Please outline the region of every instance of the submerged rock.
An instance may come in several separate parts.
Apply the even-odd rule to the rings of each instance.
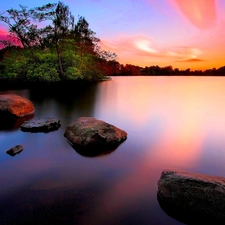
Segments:
[[[0,95],[0,118],[10,116],[21,117],[34,114],[34,110],[35,111],[33,103],[27,99],[22,97],[15,94],[2,94],[4,95]]]
[[[88,151],[95,152],[94,156],[99,152],[107,151],[115,149],[121,143],[127,138],[127,133],[123,130],[120,129],[113,125],[107,123],[101,120],[98,120],[92,117],[80,117],[73,123],[66,128],[64,135],[73,146],[77,149],[84,151]]]
[[[182,171],[172,170],[164,170],[158,182],[158,199],[161,206],[169,215],[183,222],[190,224],[204,224],[210,221],[214,221],[213,224],[225,224],[225,178],[221,177],[194,173]]]
[[[14,156],[19,153],[23,150],[23,146],[21,145],[17,145],[12,148],[6,151],[6,153],[12,156]]]
[[[22,131],[35,132],[47,132],[51,131],[56,130],[61,126],[61,124],[60,120],[53,117],[45,117],[37,119],[32,119],[28,121],[26,121],[21,125],[21,129]]]

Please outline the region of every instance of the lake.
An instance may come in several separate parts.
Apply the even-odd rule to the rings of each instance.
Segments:
[[[183,223],[168,215],[160,206],[157,199],[157,183],[163,170],[170,168],[225,177],[225,77],[173,77],[163,76],[131,77],[112,77],[112,80],[75,87],[69,87],[65,90],[58,88],[51,89],[42,87],[30,89],[19,89],[6,90],[2,88],[0,93],[15,93],[32,101],[35,107],[35,118],[50,116],[60,118],[62,126],[57,130],[47,133],[38,133],[22,132],[18,126],[8,129],[0,129],[0,200],[1,204],[0,217],[0,225],[23,224],[42,225],[46,224],[111,225],[178,225]],[[89,157],[76,152],[63,136],[66,127],[77,119],[83,116],[93,117],[106,121],[128,132],[128,139],[112,152],[94,157]],[[6,154],[7,149],[19,144],[23,145],[24,149],[21,153],[14,156]]]

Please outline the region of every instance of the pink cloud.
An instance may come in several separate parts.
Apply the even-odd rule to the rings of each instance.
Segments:
[[[7,37],[8,34],[8,31],[2,26],[0,26],[0,40],[7,40],[8,39],[8,35]]]
[[[178,11],[184,16],[194,25],[199,28],[204,29],[209,28],[215,25],[216,23],[216,7],[215,0],[169,0],[174,8]]]
[[[7,29],[5,27],[0,25],[0,41],[9,41],[10,44],[18,46],[22,46],[20,40],[14,35],[9,33]],[[4,44],[0,43],[0,49],[4,47]]]
[[[0,26],[0,40],[8,40],[9,39],[8,34],[8,32],[4,27]],[[1,42],[0,45],[0,49],[3,48],[3,44]]]

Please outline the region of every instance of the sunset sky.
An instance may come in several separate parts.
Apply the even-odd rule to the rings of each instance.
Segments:
[[[68,6],[76,19],[79,15],[84,16],[89,23],[90,27],[101,40],[102,45],[105,50],[109,50],[116,53],[118,57],[118,61],[123,64],[130,64],[142,66],[146,66],[157,65],[162,67],[171,65],[174,68],[185,69],[189,68],[192,70],[199,69],[203,70],[211,68],[218,68],[225,65],[225,0],[123,0],[64,0],[63,2]],[[19,4],[30,7],[41,6],[48,3],[55,3],[58,1],[50,0],[41,0],[37,1],[21,0],[11,0],[9,1],[1,1],[1,12],[11,8],[18,8]],[[0,39],[3,39],[7,32],[7,26],[2,22],[0,22]]]

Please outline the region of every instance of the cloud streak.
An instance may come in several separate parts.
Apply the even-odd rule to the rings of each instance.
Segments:
[[[172,0],[170,1],[173,7],[180,11],[184,17],[185,16],[194,26],[195,26],[201,29],[205,29],[213,27],[216,23],[216,7],[215,0]]]
[[[176,62],[201,62],[205,61],[205,60],[194,58],[192,59],[182,60]]]

